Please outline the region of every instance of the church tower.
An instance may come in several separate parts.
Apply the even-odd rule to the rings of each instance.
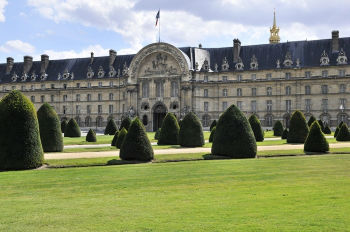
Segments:
[[[271,29],[270,27],[270,38],[269,40],[270,44],[276,44],[280,42],[279,31],[279,27],[276,26],[276,21],[275,10],[274,12],[273,25]]]

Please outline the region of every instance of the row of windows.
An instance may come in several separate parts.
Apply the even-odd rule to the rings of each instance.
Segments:
[[[155,93],[156,97],[164,97],[164,82],[162,81],[159,81],[155,82],[156,86]],[[178,97],[179,95],[179,89],[178,82],[176,81],[172,81],[171,84],[171,90],[170,88],[171,97]],[[142,98],[148,98],[149,96],[149,82],[143,82],[142,85]]]
[[[109,114],[113,114],[114,112],[114,105],[109,105],[108,108],[108,112]],[[80,114],[81,112],[81,107],[80,105],[76,105],[75,108],[75,112],[76,114]],[[102,114],[103,112],[103,107],[102,105],[98,105],[97,108],[97,112],[98,114]],[[91,114],[92,112],[91,108],[92,109],[91,105],[87,105],[86,108],[86,112],[87,114]],[[68,112],[68,106],[62,106],[62,112],[63,114],[67,114]]]
[[[75,97],[75,101],[77,102],[81,101],[81,94],[76,94]],[[86,94],[86,101],[92,101],[92,95],[90,94]],[[46,101],[46,97],[45,95],[41,95],[40,98],[40,102],[43,103]],[[103,96],[100,92],[97,97],[98,102],[103,100]],[[68,95],[63,95],[62,98],[63,102],[69,101],[68,100]],[[109,93],[109,97],[108,100],[114,100],[114,95],[113,93]],[[55,101],[55,95],[50,95],[50,101],[53,102]],[[31,96],[31,100],[34,104],[35,100],[35,96]],[[122,96],[124,100],[125,98],[125,93],[123,92]]]

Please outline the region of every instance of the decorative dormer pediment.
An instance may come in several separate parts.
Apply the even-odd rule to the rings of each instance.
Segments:
[[[114,77],[116,74],[116,72],[113,66],[110,66],[109,73],[108,72],[109,77]]]
[[[28,77],[27,73],[23,73],[22,78],[21,76],[21,81],[24,82],[26,81]]]
[[[258,69],[258,62],[256,57],[254,53],[251,59],[250,66],[251,71],[252,70],[254,70]]]
[[[41,81],[43,81],[47,79],[48,75],[44,72],[45,73],[41,73],[40,78]],[[33,78],[33,74],[34,74],[33,72],[32,76]],[[34,78],[35,80],[35,77]]]
[[[63,74],[62,77],[62,79],[67,80],[70,76],[70,74],[67,69],[66,69]]]
[[[103,78],[105,75],[105,73],[102,66],[99,66],[98,75],[97,73],[98,77],[99,78]]]
[[[226,57],[224,57],[221,68],[223,72],[224,71],[228,71],[229,67],[229,65]]]
[[[15,73],[14,72],[11,78],[12,82],[13,82],[17,81],[18,77],[19,76]]]
[[[238,61],[235,65],[235,69],[237,70],[241,70],[240,71],[244,69],[244,65],[242,61],[241,57],[238,57]]]
[[[322,54],[321,55],[320,61],[320,65],[323,66],[329,65],[329,60],[330,62],[328,55],[325,50],[324,50]]]
[[[285,56],[285,58],[283,63],[284,67],[288,68],[292,67],[293,63],[291,53],[288,51]]]
[[[203,63],[202,69],[205,71],[209,71],[210,67],[209,68],[209,63],[207,59],[205,59]]]
[[[342,49],[341,49],[338,55],[337,62],[338,65],[342,65],[347,64],[347,57],[344,50]]]
[[[89,79],[93,78],[94,77],[94,73],[92,67],[90,66],[88,66],[87,77]]]

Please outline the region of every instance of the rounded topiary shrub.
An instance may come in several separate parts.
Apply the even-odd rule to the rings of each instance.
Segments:
[[[282,136],[283,130],[284,130],[283,123],[282,125],[281,121],[277,120],[279,121],[276,121],[273,127],[273,130],[274,136]]]
[[[118,129],[115,133],[111,143],[111,146],[116,146],[116,142],[118,137],[119,132]]]
[[[258,118],[254,114],[250,116],[248,121],[249,121],[251,127],[253,131],[256,141],[264,141],[264,132],[261,127],[261,124]]]
[[[308,124],[309,127],[311,127],[312,123],[317,120],[316,119],[313,115],[309,118],[307,125]]]
[[[124,128],[127,130],[129,129],[131,123],[131,119],[128,117],[127,117],[123,119],[120,126],[119,130],[123,130],[121,129]]]
[[[121,147],[125,137],[128,132],[125,128],[122,128],[119,132],[116,142],[116,147],[120,149]]]
[[[329,126],[327,124],[324,129],[324,134],[331,134],[331,130]]]
[[[131,125],[120,150],[120,158],[123,160],[133,160],[148,161],[152,160],[154,156],[153,149],[150,142],[148,138],[144,127],[140,120],[136,117],[131,124]]]
[[[68,123],[67,120],[63,120],[61,123],[61,130],[63,134],[65,131],[65,129]]]
[[[200,147],[204,145],[205,144],[202,126],[200,121],[196,115],[192,112],[190,112],[183,118],[180,129],[178,138],[179,144],[183,147]]]
[[[97,140],[95,131],[91,129],[90,128],[86,136],[86,141],[89,142],[96,142]]]
[[[162,123],[162,125],[159,138],[158,141],[158,145],[174,145],[178,144],[179,126],[176,118],[174,114],[172,113],[167,113]],[[181,125],[182,124],[184,123],[182,119]]]
[[[339,130],[339,131],[336,138],[337,141],[350,141],[350,135],[348,127],[346,123],[343,123]]]
[[[341,121],[337,127],[335,131],[334,136],[336,138],[339,132],[339,130],[341,127],[343,123],[343,121]]]
[[[37,113],[38,120],[41,140],[42,145],[44,152],[61,152],[63,149],[63,140],[60,122],[59,118],[53,107],[48,104],[49,103],[44,103],[39,109]]]
[[[0,170],[11,170],[30,169],[39,167],[43,164],[44,156],[40,138],[39,125],[35,109],[31,101],[20,92],[15,90],[4,96],[0,103]]]
[[[324,124],[322,120],[318,120],[319,126],[320,126],[322,131],[324,131]]]
[[[81,132],[79,127],[76,121],[72,118],[73,119],[70,119],[65,129],[64,137],[79,137],[81,136]]]
[[[211,142],[212,143],[214,139],[216,128],[216,127],[215,125],[213,129],[212,127],[211,133],[210,131],[209,142]]]
[[[329,146],[328,142],[325,137],[318,122],[316,121],[314,121],[311,125],[310,130],[307,137],[305,141],[304,147],[304,151],[307,152],[328,152],[329,150]]]
[[[113,118],[109,119],[104,132],[105,135],[114,135],[117,130],[117,126],[114,120],[112,119]]]
[[[161,128],[158,128],[154,136],[154,139],[158,140],[160,135]]]
[[[285,129],[284,130],[281,137],[283,139],[287,139],[288,135],[288,133],[289,133],[287,128]]]
[[[212,131],[213,128],[217,125],[217,121],[215,120],[211,123],[210,127],[210,131]]]
[[[299,111],[295,111],[292,115],[290,121],[289,131],[287,139],[287,143],[304,143],[309,131],[305,118],[302,112]]]
[[[256,141],[253,132],[249,123],[247,119],[239,109],[235,105],[231,105],[220,117],[217,124],[214,138],[211,151],[212,155],[216,155],[227,156],[234,158],[252,158],[256,157],[257,149]]]

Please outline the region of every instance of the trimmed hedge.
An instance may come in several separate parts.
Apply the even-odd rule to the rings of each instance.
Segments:
[[[124,140],[125,137],[128,132],[125,128],[122,128],[119,132],[118,137],[116,141],[116,148],[119,148],[120,149]]]
[[[115,122],[111,117],[110,119],[109,119],[104,132],[105,135],[114,135],[117,130],[118,130],[117,127],[116,123]]]
[[[337,141],[350,141],[350,135],[348,127],[346,123],[343,123],[339,130],[338,134],[336,138]]]
[[[307,123],[310,128],[312,124],[312,123],[317,120],[316,119],[313,115],[309,118],[309,119]]]
[[[112,146],[116,146],[116,142],[118,137],[119,131],[116,131],[112,140],[111,145]]]
[[[65,129],[64,137],[81,137],[81,132],[79,127],[76,121],[72,118],[73,119],[70,119]]]
[[[123,160],[133,160],[148,161],[152,160],[154,156],[153,149],[150,142],[148,138],[144,127],[140,120],[136,117],[131,124],[131,125],[120,150],[120,158]]]
[[[96,138],[96,134],[94,130],[90,129],[89,130],[86,136],[86,141],[89,142],[96,142],[97,140]]]
[[[331,134],[331,130],[329,126],[327,126],[329,125],[325,126],[324,130],[324,134]]]
[[[155,134],[154,139],[158,140],[160,135],[161,128],[158,128]]]
[[[63,120],[61,123],[61,130],[63,134],[65,131],[65,129],[68,123],[66,120]]]
[[[174,145],[178,144],[178,139],[179,131],[180,129],[176,118],[174,114],[172,113],[167,113],[167,114],[163,120],[159,138],[158,141],[158,145]],[[182,124],[184,123],[182,119],[181,125]]]
[[[322,132],[324,131],[324,124],[322,120],[318,120],[318,122],[321,128]]]
[[[59,118],[52,106],[47,103],[44,103],[39,109],[37,113],[39,125],[40,135],[42,145],[44,152],[59,152],[63,151],[63,140],[60,122]]]
[[[215,137],[213,142],[211,151],[212,155],[228,156],[232,158],[252,158],[256,157],[257,149],[256,141],[253,132],[249,123],[247,119],[239,109],[235,105],[231,105],[220,117],[217,124],[216,128]]]
[[[287,128],[285,128],[282,134],[281,139],[287,139],[288,138],[288,134],[289,132]]]
[[[211,144],[213,142],[216,130],[216,126],[213,126],[215,127],[211,130],[210,134],[209,141]]]
[[[180,146],[185,147],[201,147],[205,144],[202,126],[200,121],[196,115],[192,112],[190,112],[183,118],[179,132],[178,138],[178,142]]]
[[[258,142],[264,141],[264,131],[262,129],[261,124],[258,118],[254,114],[250,116],[248,121],[249,121],[251,127],[253,131],[256,141],[260,141]]]
[[[36,112],[32,102],[19,91],[15,90],[4,96],[0,103],[0,170],[11,170],[30,169],[40,167],[44,161],[44,155],[40,138],[39,125]]]
[[[290,124],[289,131],[287,139],[287,143],[304,143],[309,131],[305,118],[302,112],[298,111],[295,111],[292,115],[290,120]]]
[[[217,125],[217,121],[215,120],[211,123],[210,127],[210,131],[212,131],[213,128]]]
[[[311,125],[309,133],[305,141],[304,147],[304,151],[307,152],[328,152],[329,150],[329,146],[328,142],[325,137],[318,122],[316,121],[314,121]]]
[[[279,121],[276,121],[273,127],[274,136],[282,136],[284,128],[282,123],[280,122],[282,121],[277,120]]]
[[[131,123],[131,119],[128,117],[127,117],[123,119],[120,126],[119,130],[123,130],[121,129],[124,128],[127,130],[129,129]]]
[[[339,130],[343,124],[343,121],[341,121],[337,127],[335,131],[334,136],[336,138],[339,132]]]

